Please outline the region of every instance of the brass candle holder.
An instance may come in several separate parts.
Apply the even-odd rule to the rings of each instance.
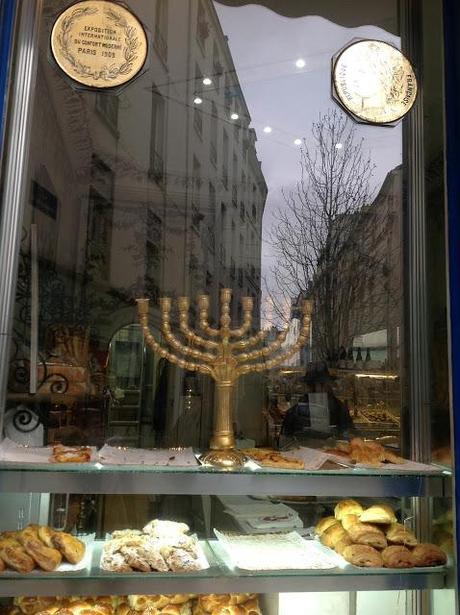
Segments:
[[[147,345],[155,352],[181,368],[209,375],[214,379],[216,388],[216,399],[213,434],[210,443],[210,450],[201,457],[202,461],[210,465],[230,468],[244,465],[246,457],[236,449],[233,431],[233,415],[232,398],[236,382],[240,376],[254,372],[262,372],[281,364],[292,356],[305,344],[309,337],[312,307],[312,301],[304,301],[302,307],[302,322],[299,334],[293,345],[286,350],[280,352],[283,343],[286,339],[289,327],[282,331],[275,340],[260,348],[251,351],[247,350],[261,343],[266,336],[266,332],[260,331],[255,335],[246,337],[252,326],[253,298],[249,297],[242,297],[243,321],[239,328],[232,329],[230,314],[231,289],[222,289],[220,293],[221,312],[220,321],[220,328],[212,328],[208,322],[210,300],[208,295],[198,295],[199,327],[209,337],[205,338],[196,333],[189,327],[188,316],[190,301],[188,297],[179,297],[177,301],[179,312],[179,331],[185,343],[172,332],[170,320],[172,303],[171,299],[166,297],[160,298],[161,324],[161,331],[170,349],[163,347],[154,337],[150,331],[148,323],[149,299],[137,299],[140,322]]]

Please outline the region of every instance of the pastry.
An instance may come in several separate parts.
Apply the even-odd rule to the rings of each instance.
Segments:
[[[35,566],[35,562],[27,553],[19,542],[11,538],[10,538],[0,540],[0,557],[6,566],[21,573],[27,573],[32,571]]]
[[[75,537],[65,532],[54,532],[51,538],[53,544],[63,555],[68,562],[72,564],[77,564],[82,560],[85,554],[86,548],[84,543]]]
[[[170,595],[168,596],[170,605],[171,604],[182,604],[186,602],[191,600],[196,597],[196,594],[173,594],[175,595]]]
[[[37,527],[32,526],[28,526],[18,534],[18,540],[32,559],[36,562],[39,567],[46,571],[53,571],[59,566],[62,560],[61,554],[57,549],[48,547],[39,539],[38,534]]]
[[[253,601],[257,596],[256,594],[238,593],[233,593],[235,594],[230,594],[229,597],[228,604],[232,605],[245,604],[249,601]]]
[[[191,615],[192,612],[190,602],[186,602],[181,604],[170,604],[162,609],[160,610],[161,614],[166,615]]]
[[[211,613],[218,608],[227,604],[230,598],[230,594],[207,594],[199,596],[198,601],[199,604],[204,611]]]
[[[363,511],[363,507],[359,503],[354,500],[350,499],[340,501],[335,507],[334,512],[336,520],[341,520],[344,515],[353,514],[359,516]]]
[[[245,611],[245,615],[262,615],[257,598],[254,598],[242,604],[242,608],[243,607]]]
[[[6,565],[4,561],[0,558],[0,572],[2,572],[6,569]]]
[[[91,447],[76,447],[64,446],[59,444],[54,446],[53,447],[53,453],[49,459],[51,462],[64,463],[83,463],[91,461]]]
[[[367,545],[354,544],[344,548],[342,555],[345,560],[354,565],[362,567],[383,567],[383,562],[382,557],[379,551],[372,547]]]
[[[391,543],[404,545],[412,547],[418,544],[418,542],[414,534],[403,525],[399,523],[394,523],[387,529],[386,534],[387,540]]]
[[[19,607],[19,608],[24,615],[35,615],[39,612],[44,610],[52,606],[56,603],[56,597],[36,596],[31,597],[16,597],[14,600],[14,604]]]
[[[114,572],[123,573],[132,572],[133,568],[127,563],[123,555],[117,552],[113,553],[103,553],[101,559],[101,569]]]
[[[39,538],[47,547],[54,548],[54,546],[52,540],[53,535],[56,531],[47,526],[38,526],[38,530],[37,528]]]
[[[342,517],[341,521],[343,528],[348,531],[349,527],[350,527],[359,521],[359,516],[355,514],[346,514]]]
[[[343,556],[343,552],[346,547],[351,545],[352,541],[349,535],[347,533],[343,538],[336,543],[334,548],[337,553]]]
[[[174,572],[182,572],[195,571],[203,568],[197,558],[190,554],[190,552],[183,549],[172,549],[165,556],[162,548],[161,552],[169,568]]]
[[[319,521],[315,527],[315,531],[318,536],[320,536],[332,525],[336,524],[337,522],[336,518],[333,516],[330,516],[323,518]]]
[[[340,523],[336,523],[335,525],[331,526],[324,532],[320,538],[321,543],[326,546],[330,548],[334,549],[336,544],[347,536],[347,533]]]
[[[226,605],[219,608],[213,611],[212,610],[212,615],[246,615],[246,611],[244,606],[238,605]]]
[[[413,565],[417,567],[436,566],[446,565],[447,561],[447,557],[443,550],[436,545],[428,543],[421,543],[414,547],[411,554]]]
[[[361,514],[359,518],[360,521],[365,523],[386,524],[396,523],[397,521],[395,514],[393,510],[390,506],[383,504],[377,504],[379,505],[374,505],[364,510]]]
[[[355,543],[363,545],[368,545],[376,548],[383,549],[387,547],[387,541],[385,535],[382,530],[375,526],[359,522],[350,526],[348,530],[349,535],[352,541]]]
[[[393,545],[386,548],[382,551],[382,555],[383,565],[388,568],[410,568],[414,566],[411,551],[407,547],[400,545]]]
[[[304,470],[304,462],[299,459],[291,457],[287,457],[278,452],[273,449],[255,448],[251,448],[249,449],[242,449],[242,452],[249,457],[250,457],[262,465],[262,466],[275,468]]]
[[[146,525],[143,529],[143,533],[152,535],[156,537],[166,537],[173,536],[177,534],[187,534],[190,530],[189,526],[185,523],[177,522],[166,520],[154,519]]]
[[[135,611],[143,611],[149,607],[153,606],[158,609],[162,608],[170,603],[169,596],[165,595],[128,595],[128,606]]]

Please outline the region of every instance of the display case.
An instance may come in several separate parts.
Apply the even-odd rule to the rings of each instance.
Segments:
[[[457,566],[448,311],[444,162],[443,33],[442,0],[360,2],[196,0],[25,0],[0,3],[5,73],[2,125],[0,264],[0,609],[10,615],[160,615],[303,615],[307,613],[455,615]]]

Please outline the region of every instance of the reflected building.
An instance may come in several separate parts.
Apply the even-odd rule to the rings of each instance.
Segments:
[[[86,376],[86,395],[100,397],[108,381],[104,374],[110,359],[110,341],[116,332],[137,320],[133,298],[146,295],[151,298],[153,327],[159,328],[158,298],[162,295],[195,297],[199,293],[210,294],[213,320],[217,317],[219,288],[228,287],[233,289],[232,317],[239,319],[241,296],[253,296],[255,307],[254,328],[260,327],[261,265],[261,231],[267,188],[256,151],[256,136],[228,45],[212,2],[200,0],[156,0],[154,11],[150,1],[136,2],[135,12],[150,33],[150,52],[144,71],[131,83],[117,91],[92,91],[80,88],[67,79],[44,50],[39,57],[37,95],[33,121],[34,131],[29,162],[30,187],[25,216],[15,330],[14,362],[28,351],[31,274],[30,230],[34,224],[38,240],[40,332],[39,348],[43,357],[49,356],[55,344],[47,332],[57,326],[74,330],[77,325],[89,339],[87,363],[91,357],[92,374]],[[146,368],[145,399],[137,398],[136,422],[142,413],[151,413],[153,398],[161,384],[161,374],[168,370],[168,381],[161,403],[169,417],[162,427],[175,423],[182,412],[183,399],[173,392],[183,388],[183,371],[163,366],[154,356]],[[41,49],[47,49],[46,41],[56,15],[67,2],[45,2]],[[210,399],[199,400],[209,411]],[[13,370],[10,382],[17,389]]]

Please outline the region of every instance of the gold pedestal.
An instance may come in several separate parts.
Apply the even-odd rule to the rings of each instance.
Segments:
[[[228,449],[219,449],[211,450],[201,455],[200,460],[204,465],[210,465],[214,467],[218,467],[224,469],[231,469],[243,467],[247,460],[247,457],[237,449],[230,448]]]

